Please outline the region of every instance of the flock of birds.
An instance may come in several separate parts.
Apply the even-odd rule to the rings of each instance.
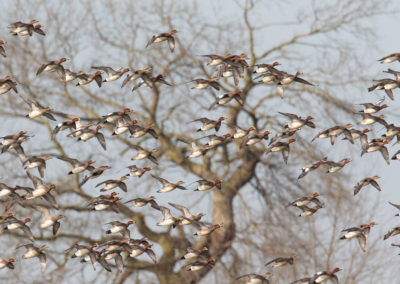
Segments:
[[[19,219],[11,211],[18,206],[31,208],[42,213],[43,219],[40,225],[40,229],[52,228],[53,235],[57,236],[64,215],[53,216],[49,210],[58,210],[57,200],[51,193],[56,187],[55,183],[50,185],[41,180],[45,177],[46,161],[53,156],[46,157],[26,155],[22,145],[32,137],[25,131],[3,136],[1,152],[15,151],[34,187],[22,186],[9,186],[0,182],[0,198],[6,201],[5,215],[0,217],[0,223],[3,227],[3,232],[19,229],[31,242],[16,246],[27,248],[22,258],[39,258],[42,273],[46,268],[46,245],[37,246],[29,225],[31,218]],[[76,243],[65,251],[73,258],[79,258],[81,262],[90,262],[95,270],[98,262],[106,271],[113,271],[109,261],[114,259],[118,274],[124,270],[124,258],[135,258],[145,253],[156,264],[157,258],[147,238],[131,239],[129,227],[136,221],[130,220],[125,223],[120,221],[114,221],[107,224],[109,228],[105,233],[114,236],[106,243],[80,244]],[[236,87],[247,72],[254,72],[258,83],[275,86],[279,94],[283,97],[285,87],[293,83],[315,85],[299,77],[300,71],[293,75],[276,68],[280,63],[248,65],[246,54],[203,55],[209,58],[207,65],[217,68],[215,77],[208,79],[197,79],[191,80],[196,84],[191,88],[200,90],[211,87],[218,91],[221,87],[218,79],[232,77]],[[312,139],[330,138],[332,146],[341,135],[351,143],[360,140],[362,155],[379,150],[386,162],[390,163],[389,153],[386,145],[395,137],[400,141],[400,128],[385,121],[383,115],[377,116],[372,115],[387,107],[382,99],[375,103],[363,103],[364,109],[360,111],[362,118],[360,125],[382,124],[388,130],[380,137],[368,140],[369,127],[362,130],[353,129],[351,124],[337,125],[320,132]],[[96,138],[103,149],[107,150],[105,137],[101,130],[105,124],[113,127],[113,135],[121,135],[129,131],[130,138],[138,138],[148,134],[158,140],[157,130],[153,124],[141,125],[130,117],[131,110],[127,108],[102,116],[97,125],[89,124],[83,125],[77,116],[70,115],[71,119],[57,124],[52,133],[51,139],[55,139],[61,131],[69,130],[68,137],[84,141]],[[93,66],[96,72],[88,74],[81,71],[76,73],[62,66],[67,58],[45,62],[37,71],[37,77],[44,72],[55,71],[61,81],[67,83],[77,80],[76,86],[89,84],[94,81],[100,87],[105,83],[114,81],[131,71],[124,80],[121,87],[129,83],[134,83],[133,91],[141,87],[151,88],[160,83],[171,86],[162,75],[153,76],[151,67],[145,69],[133,70],[122,68],[118,70],[105,66]],[[208,138],[208,143],[198,143],[199,139],[179,140],[192,146],[188,159],[204,156],[209,151],[221,145],[235,141],[243,152],[269,139],[269,130],[261,131],[253,126],[245,128],[229,124],[229,132],[224,135],[210,134],[201,138]],[[187,207],[171,202],[167,204],[183,214],[178,217],[173,216],[170,208],[158,204],[153,196],[127,200],[134,208],[149,205],[164,216],[157,226],[193,226],[197,229],[195,236],[207,236],[216,230],[223,228],[222,224],[211,224],[200,221],[205,214],[193,215]],[[284,162],[288,163],[290,148],[297,139],[292,138],[298,130],[305,126],[315,128],[312,115],[303,118],[295,114],[278,112],[290,121],[270,140],[265,153],[281,152]],[[89,179],[98,179],[110,166],[93,166],[94,160],[82,161],[65,156],[52,155],[71,165],[70,175],[88,172],[79,184],[81,188]],[[191,261],[185,266],[190,271],[197,271],[206,267],[211,268],[215,261],[206,247],[196,249],[188,248],[181,258]],[[103,192],[119,188],[125,192],[129,192],[124,181],[130,177],[141,177],[153,168],[131,165],[127,174],[119,178],[102,181],[96,185]],[[86,206],[96,211],[111,210],[118,213],[120,199],[116,191],[106,194],[102,194],[89,201]],[[324,206],[318,198],[319,192],[301,197],[288,204],[301,210],[300,216],[311,216]],[[330,161],[325,157],[310,165],[303,167],[299,179],[304,177],[321,166],[325,166],[327,173],[334,173],[340,170],[352,160],[345,158],[338,162]],[[358,239],[361,249],[365,252],[367,248],[366,242],[371,228],[376,224],[372,222],[343,230],[343,235],[340,239]],[[17,22],[10,24],[10,31],[15,36],[45,35],[40,24],[33,20],[28,23]],[[41,116],[56,121],[51,108],[43,106],[34,98],[27,98],[18,94],[30,108],[27,118],[34,119]],[[394,99],[392,90],[400,86],[400,72],[389,69],[385,72],[395,75],[395,79],[380,79],[367,91],[384,90],[390,99]],[[297,280],[292,283],[339,283],[337,273],[341,268],[331,270],[321,271],[309,277]],[[209,109],[226,104],[234,100],[240,105],[244,104],[243,91],[238,88],[230,92],[221,95],[211,104]],[[205,117],[192,121],[201,124],[197,131],[202,132],[219,131],[224,117],[215,120]],[[152,178],[160,182],[161,186],[157,193],[165,193],[176,189],[187,190],[182,181],[172,182],[164,178],[151,174]],[[155,35],[149,40],[146,46],[167,41],[170,51],[174,51],[176,29],[172,31]],[[138,153],[131,159],[136,161],[146,159],[158,166],[157,149],[148,150],[138,146],[134,146]],[[222,190],[223,180],[206,180],[202,179],[197,181],[197,191],[205,191],[213,189]],[[252,273],[240,276],[236,280],[247,278],[247,284],[268,283],[272,273],[268,272],[262,275]],[[18,93],[16,81],[8,76],[0,80],[0,95],[12,91]],[[354,195],[358,194],[362,188],[372,184],[378,191],[382,190],[377,182],[378,176],[372,176],[363,179],[354,186]],[[286,256],[267,261],[266,266],[278,267],[294,264],[296,255]],[[14,269],[14,258],[6,259],[0,258],[0,268]],[[400,53],[395,53],[380,59],[381,63],[400,61]],[[385,240],[400,233],[400,226],[391,230],[384,236]],[[0,55],[7,57],[7,47],[5,41],[0,41]],[[400,160],[400,150],[392,156],[392,160]],[[31,170],[37,168],[40,178],[32,174]],[[400,205],[391,204],[400,210]],[[103,80],[103,72],[108,76]]]

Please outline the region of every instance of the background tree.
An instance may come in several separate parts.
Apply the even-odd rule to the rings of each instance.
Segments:
[[[6,135],[23,129],[35,135],[24,144],[25,153],[39,155],[55,154],[83,160],[95,159],[96,166],[109,165],[113,168],[101,177],[80,187],[79,182],[84,176],[67,176],[68,166],[55,159],[49,160],[44,180],[56,184],[56,197],[61,211],[66,217],[56,238],[46,231],[38,231],[40,213],[27,208],[15,207],[13,212],[20,217],[32,217],[31,227],[37,243],[46,244],[49,264],[46,274],[41,275],[35,263],[26,268],[27,260],[18,261],[15,271],[2,274],[3,281],[45,280],[49,282],[97,282],[196,283],[202,279],[212,283],[232,283],[238,275],[253,272],[262,273],[267,270],[263,266],[267,260],[295,253],[299,255],[293,266],[273,270],[273,281],[285,283],[336,266],[344,269],[339,276],[343,283],[365,283],[390,274],[386,271],[392,266],[371,236],[366,253],[362,254],[356,244],[338,240],[342,229],[374,220],[374,202],[368,207],[360,206],[376,193],[364,193],[353,199],[351,187],[363,177],[359,169],[359,146],[339,141],[334,149],[320,141],[309,143],[317,130],[303,129],[295,135],[297,140],[292,146],[288,165],[284,164],[279,153],[265,155],[266,143],[242,150],[239,142],[232,142],[209,152],[203,158],[186,159],[186,146],[177,139],[194,139],[202,137],[195,132],[197,125],[187,123],[204,115],[214,119],[225,115],[225,123],[219,133],[227,133],[233,124],[243,127],[255,126],[258,132],[269,130],[274,134],[281,130],[287,119],[276,111],[297,113],[302,116],[313,115],[318,131],[336,124],[355,123],[354,108],[342,93],[365,93],[367,73],[362,70],[373,61],[364,62],[354,51],[354,42],[361,46],[373,43],[374,34],[371,18],[391,10],[390,1],[341,1],[329,2],[311,1],[284,20],[271,20],[275,11],[292,9],[291,4],[254,1],[239,1],[230,8],[221,4],[179,3],[172,1],[157,1],[146,3],[99,1],[95,3],[59,3],[14,1],[1,3],[7,12],[3,26],[18,20],[39,19],[46,33],[45,37],[35,35],[29,38],[11,37],[5,27],[0,32],[7,42],[6,50],[8,57],[1,60],[2,73],[18,80],[19,93],[52,107],[59,121],[67,119],[67,113],[79,116],[83,122],[97,123],[102,115],[128,107],[133,109],[133,117],[143,124],[153,123],[159,138],[130,139],[126,136],[112,136],[112,127],[105,127],[107,151],[103,151],[96,141],[81,142],[59,135],[52,142],[49,135],[56,124],[45,119],[26,120],[27,107],[16,94],[3,95],[1,113],[4,123],[1,134]],[[131,219],[137,222],[132,232],[135,238],[145,236],[152,242],[159,262],[153,265],[145,257],[125,262],[124,272],[120,275],[99,270],[93,273],[91,268],[65,256],[64,250],[74,243],[100,243],[107,240],[104,223],[115,220],[125,221]],[[121,192],[120,215],[113,212],[91,212],[84,203],[99,194],[96,183],[110,178],[115,179],[127,173],[126,167],[132,164],[133,145],[139,145],[147,149],[158,148],[156,155],[161,165],[153,168],[152,173],[173,180],[184,180],[186,185],[197,179],[223,179],[223,190],[208,192],[176,191],[164,194],[156,194],[157,182],[148,175],[140,179],[128,178],[128,193]],[[42,63],[63,57],[70,59],[64,65],[71,70],[91,72],[90,66],[128,67],[132,70],[152,66],[155,74],[163,74],[173,87],[140,88],[132,93],[129,88],[120,88],[121,80],[103,85],[100,89],[94,84],[79,87],[61,82],[56,73],[34,74]],[[202,54],[238,54],[247,53],[250,67],[239,85],[243,91],[244,107],[234,103],[207,111],[216,96],[235,89],[232,79],[221,79],[222,90],[189,90],[194,85],[185,83],[195,78],[211,78],[215,73],[215,68],[208,67]],[[166,229],[155,226],[162,216],[159,212],[149,207],[138,210],[122,203],[130,198],[156,195],[157,202],[166,207],[168,200],[184,205],[194,212],[204,212],[207,222],[224,224],[209,237],[193,237],[193,227]],[[303,77],[318,85],[314,87],[297,84],[286,88],[283,101],[274,87],[257,84],[252,73],[254,64],[277,61],[282,64],[282,69],[290,73],[302,70]],[[297,182],[299,168],[326,155],[334,161],[352,155],[353,165],[334,175],[326,175],[322,169]],[[188,273],[179,258],[188,246],[199,248],[206,245],[216,261],[215,267]],[[315,216],[299,219],[297,210],[285,207],[292,199],[320,190],[325,206]],[[17,158],[10,154],[2,154],[2,182],[11,185],[31,185]],[[143,48],[153,34],[174,29],[178,30],[175,52],[171,53],[165,43]],[[2,251],[8,255],[18,254],[13,248],[28,241],[16,233],[2,235]]]

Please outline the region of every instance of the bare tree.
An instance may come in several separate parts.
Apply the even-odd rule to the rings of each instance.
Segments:
[[[293,19],[275,22],[265,15],[269,9],[288,9],[290,4],[255,1],[239,1],[230,9],[218,4],[210,5],[215,18],[204,12],[200,2],[156,1],[149,3],[103,1],[71,4],[36,1],[27,4],[17,0],[12,8],[6,3],[8,12],[3,21],[10,23],[19,20],[39,19],[46,36],[14,37],[2,30],[7,58],[1,59],[2,73],[16,80],[19,94],[51,107],[58,123],[78,116],[82,123],[98,123],[105,114],[131,108],[133,117],[143,126],[152,125],[158,139],[148,134],[138,139],[125,135],[112,135],[114,128],[106,123],[101,131],[105,137],[107,151],[103,150],[95,139],[85,142],[65,137],[65,131],[50,139],[56,123],[45,118],[26,119],[27,108],[20,96],[11,92],[2,96],[1,115],[6,123],[0,135],[6,135],[24,130],[31,136],[23,145],[26,155],[47,156],[60,156],[84,161],[95,160],[95,167],[107,165],[112,167],[98,178],[79,185],[86,174],[68,175],[69,168],[64,162],[54,158],[48,161],[44,181],[57,185],[54,194],[60,211],[65,217],[57,234],[39,230],[40,212],[32,209],[33,202],[24,201],[25,209],[16,204],[11,211],[20,219],[29,215],[36,245],[46,244],[48,267],[42,276],[33,260],[18,260],[12,280],[7,273],[1,281],[28,281],[77,282],[198,283],[201,279],[214,283],[232,283],[240,275],[253,272],[263,274],[270,269],[263,264],[277,257],[286,257],[293,253],[297,255],[293,265],[273,269],[273,281],[292,281],[325,269],[344,268],[339,277],[343,283],[359,283],[386,275],[383,255],[371,240],[367,244],[367,252],[361,256],[361,250],[347,242],[339,241],[340,231],[349,225],[357,225],[373,221],[375,202],[368,208],[357,206],[368,200],[367,194],[353,198],[351,188],[357,181],[352,177],[360,173],[355,169],[344,168],[341,172],[327,175],[323,167],[299,181],[299,167],[321,159],[329,152],[329,161],[359,155],[359,146],[341,140],[343,156],[335,155],[319,141],[310,142],[317,130],[306,127],[295,134],[296,142],[291,145],[288,165],[284,163],[280,153],[265,154],[269,141],[242,147],[243,139],[233,139],[209,150],[203,157],[188,159],[188,147],[180,141],[193,141],[203,136],[195,133],[200,123],[188,123],[203,116],[213,119],[223,116],[225,120],[219,133],[232,133],[235,125],[245,128],[254,126],[258,134],[270,130],[270,140],[289,120],[277,111],[295,113],[303,117],[313,115],[318,131],[337,124],[355,123],[354,109],[339,92],[365,89],[365,74],[361,71],[364,64],[353,52],[352,41],[342,40],[352,36],[363,44],[371,44],[374,29],[368,21],[375,16],[389,11],[388,1],[338,1],[332,2],[311,1],[310,9],[299,11]],[[117,237],[106,235],[106,222],[116,221],[136,221],[131,234],[136,238],[146,237],[152,244],[158,261],[154,263],[145,256],[137,258],[126,257],[122,273],[108,273],[100,267],[93,273],[91,266],[68,257],[64,250],[76,243],[82,244],[103,243]],[[122,80],[103,83],[101,89],[95,84],[75,86],[76,82],[65,84],[57,72],[45,72],[35,77],[37,70],[43,63],[63,57],[68,59],[62,66],[76,72],[95,73],[91,66],[129,67],[131,71],[151,67],[154,75],[162,74],[171,86],[155,83],[152,88],[137,88],[133,93],[131,82],[121,89]],[[152,168],[151,173],[173,182],[184,179],[184,186],[193,189],[192,180],[222,180],[222,189],[203,192],[182,191],[178,189],[169,193],[155,193],[159,183],[147,173],[142,178],[128,177],[126,194],[119,189],[118,214],[112,211],[95,212],[85,203],[102,193],[94,185],[109,179],[116,180],[130,171],[125,167],[133,165]],[[242,104],[234,102],[209,108],[219,95],[237,89],[232,78],[219,78],[220,91],[210,88],[202,90],[190,89],[195,83],[190,81],[197,78],[210,79],[217,73],[216,67],[206,65],[208,59],[200,54],[248,54],[248,67],[240,81]],[[161,213],[150,206],[137,209],[124,202],[130,199],[155,195],[159,206],[168,206],[168,202],[182,204],[193,213],[205,213],[206,224],[222,224],[221,228],[204,237],[192,236],[196,231],[194,226],[161,229],[155,225],[161,218]],[[253,73],[257,64],[278,61],[288,73],[303,72],[302,76],[316,86],[298,84],[285,86],[283,101],[274,85],[260,84]],[[19,160],[11,151],[2,155],[2,182],[11,186],[32,186]],[[322,194],[323,208],[312,216],[298,218],[299,209],[285,207],[291,200],[317,191]],[[216,265],[208,265],[196,272],[188,271],[181,257],[188,246],[199,249],[206,246]],[[13,250],[15,246],[28,242],[22,233],[11,231],[2,235],[4,254],[21,257],[21,253]],[[153,34],[167,32],[174,29],[179,30],[175,35],[175,49],[172,54],[165,41],[144,47]],[[130,161],[138,146],[150,150],[156,148],[154,155],[159,164]],[[277,34],[278,40],[268,38],[269,33]],[[206,139],[195,142],[205,148]],[[179,212],[169,206],[174,217]],[[278,36],[278,29],[288,31]],[[4,207],[10,204],[4,199]]]

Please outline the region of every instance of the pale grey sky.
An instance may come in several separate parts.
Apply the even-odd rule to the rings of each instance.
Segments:
[[[400,220],[393,217],[397,211],[386,203],[390,200],[395,203],[400,203],[400,189],[398,185],[397,176],[400,171],[400,161],[393,161],[390,166],[386,165],[379,153],[368,154],[361,158],[359,154],[359,145],[352,146],[347,142],[339,140],[335,146],[331,147],[328,140],[320,140],[313,142],[326,151],[330,159],[337,160],[349,155],[354,160],[343,171],[350,172],[349,191],[353,190],[352,186],[366,176],[380,175],[379,181],[383,191],[379,193],[372,188],[365,188],[360,194],[369,196],[371,201],[379,200],[379,215],[375,220],[379,225],[371,232],[371,240],[382,239],[384,234],[391,228],[398,225]],[[338,96],[346,99],[347,104],[354,104],[364,102],[374,102],[385,95],[381,92],[367,93],[367,87],[372,83],[372,79],[380,78],[386,75],[380,72],[389,68],[400,70],[400,63],[380,64],[377,59],[394,52],[400,52],[400,37],[398,37],[398,14],[394,15],[389,13],[368,19],[368,23],[376,32],[377,36],[374,40],[374,45],[366,46],[364,42],[343,31],[339,31],[341,39],[349,43],[354,54],[368,62],[369,70],[359,70],[370,82],[363,85],[359,84],[352,89],[347,89],[345,93],[338,89]],[[258,19],[271,23],[270,27],[256,32],[256,51],[264,50],[290,38],[294,33],[307,31],[309,23],[303,22],[301,17],[297,18],[298,12],[309,13],[312,1],[271,1],[275,4],[270,6],[264,0],[264,5],[251,16],[250,21],[256,26]],[[217,1],[207,0],[194,2],[198,4],[198,14],[204,15],[204,22],[211,26],[216,23],[226,22],[230,25],[243,26],[242,11],[234,1]],[[320,55],[313,56],[307,52],[308,47],[304,45],[289,49],[288,53],[296,56],[297,47],[305,55],[300,66],[291,62],[290,58],[281,58],[279,54],[271,54],[269,61],[279,60],[285,69],[294,73],[298,68],[308,76],[317,75],[315,70],[319,65]],[[82,50],[72,61],[79,68],[96,63],[109,64],[115,59],[104,55],[108,52],[96,46],[90,40],[85,41],[84,27],[82,27]],[[400,90],[395,90],[395,101],[386,100],[390,107],[384,112],[388,121],[400,126],[399,117],[389,114],[397,114],[400,100]],[[190,206],[194,212],[206,211],[211,212],[212,205],[210,195],[199,193],[203,195],[203,201]],[[200,44],[196,50],[198,54],[231,52],[235,53],[246,52],[249,50],[227,50],[223,47],[219,50],[209,50],[207,44]],[[192,193],[184,193],[177,191],[169,194],[157,196],[159,202],[164,203],[175,198],[185,198],[189,200]],[[180,38],[191,32],[182,24],[182,20],[171,15],[171,22],[178,28]],[[315,118],[316,124],[329,126],[332,122],[324,120],[318,110],[309,108]],[[379,246],[386,250],[390,257],[396,257],[396,253],[390,246],[391,240],[384,242],[379,242]],[[275,101],[278,111],[294,111],[294,108],[279,100]],[[117,166],[111,170],[109,177],[105,174],[104,178],[114,178],[123,172],[122,167]],[[6,119],[6,124],[0,134],[7,134],[15,128],[10,119]],[[6,27],[9,23],[0,19],[1,27],[0,35],[9,36]],[[97,142],[91,141],[72,149],[85,149],[85,147],[98,147]],[[329,44],[326,38],[316,37],[309,40],[313,43]],[[12,5],[13,1],[0,1],[3,12]],[[99,156],[95,158],[99,165],[107,162],[107,157]],[[251,197],[260,198],[258,194],[245,189],[242,194],[247,194]],[[305,130],[311,137],[321,130],[319,126],[314,130]],[[102,21],[113,21],[110,16],[103,10]],[[374,126],[376,136],[384,134],[380,126]],[[215,283],[214,279],[209,276],[204,279],[202,283]],[[337,122],[347,123],[348,117],[337,117]],[[114,65],[124,65],[125,58],[117,56],[119,61]],[[400,146],[395,146],[388,149],[391,155],[398,150]],[[149,178],[153,193],[158,185]],[[163,26],[157,22],[153,22],[154,30]],[[368,220],[355,220],[353,224],[346,224],[352,226]],[[272,91],[269,87],[264,87],[259,93]],[[298,170],[309,162],[298,163]],[[51,20],[45,21],[39,18],[45,27]],[[128,157],[134,156],[135,151],[130,151]],[[254,264],[255,270],[263,265]],[[158,212],[153,212],[153,216],[159,217]],[[169,177],[174,178],[174,174],[170,173]],[[51,180],[51,174],[45,177]],[[112,220],[103,220],[103,224]],[[242,5],[245,1],[237,1]],[[203,111],[199,116],[206,115]],[[65,142],[71,145],[75,142]],[[92,271],[89,266],[86,271]],[[353,60],[348,64],[355,64]],[[143,41],[148,36],[143,36]],[[295,175],[300,174],[300,169]],[[308,178],[312,180],[312,174]],[[236,34],[232,37],[241,36]],[[354,65],[355,71],[358,66]]]

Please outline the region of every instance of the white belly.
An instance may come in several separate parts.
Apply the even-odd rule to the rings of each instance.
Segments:
[[[193,258],[198,256],[197,255],[196,253],[187,253],[187,255],[186,253],[184,257],[187,259]]]
[[[43,70],[46,71],[51,71],[56,69],[57,67],[57,65],[49,65]]]
[[[360,232],[349,232],[345,234],[345,238],[348,239],[350,239],[358,236],[359,234],[360,236]]]
[[[109,251],[116,250],[120,248],[120,246],[118,245],[111,245],[107,246],[106,250]]]
[[[34,118],[38,117],[42,115],[42,111],[36,110],[32,111],[29,113],[29,118]]]
[[[315,279],[316,284],[317,283],[322,283],[326,281],[327,279],[328,281],[329,276],[325,275],[322,275],[318,277]]]
[[[369,118],[365,118],[367,119],[363,119],[360,123],[362,125],[369,125],[374,123],[375,121],[376,120]]]
[[[330,170],[328,171],[332,173],[337,171],[341,169],[341,167],[337,166],[335,167],[333,167],[329,169]]]
[[[159,37],[154,40],[155,43],[159,43],[164,41],[168,38],[164,37]]]
[[[329,136],[330,135],[323,133],[325,134],[321,134],[317,137],[320,138],[328,138]]]
[[[201,230],[197,232],[197,235],[200,236],[208,235],[210,232],[211,231],[207,229],[205,230]]]
[[[310,216],[314,213],[310,211],[305,211],[307,212],[303,212],[301,215],[301,216],[306,217],[306,216]]]
[[[28,29],[24,28],[19,28],[15,29],[18,30],[17,34],[21,36],[25,36],[29,35]]]
[[[263,76],[262,82],[264,83],[268,83],[274,80],[276,78],[273,76],[265,76],[264,78]]]
[[[5,86],[0,87],[0,95],[3,94],[7,93],[11,88],[9,86],[5,85]]]
[[[232,98],[230,97],[222,97],[224,98],[220,98],[218,101],[218,104],[222,105],[226,104],[232,100]]]
[[[85,141],[90,139],[93,138],[95,134],[93,133],[83,133],[80,137],[81,140]]]
[[[119,135],[125,133],[128,129],[128,127],[119,127],[114,131],[116,135]]]
[[[74,76],[66,73],[65,76],[65,80],[63,81],[68,82],[75,80],[77,78]]]
[[[223,61],[220,59],[212,59],[209,63],[208,65],[212,66],[216,66],[222,63]]]
[[[7,189],[4,189],[0,190],[0,197],[3,197],[8,195],[12,192],[11,191]]]
[[[202,152],[200,151],[196,151],[192,152],[189,156],[189,158],[194,158],[198,157],[202,155]]]
[[[112,75],[106,78],[106,81],[109,82],[114,81],[120,78],[121,75],[119,74],[115,74],[117,75]]]
[[[40,224],[40,228],[44,229],[49,227],[53,225],[54,223],[54,221],[50,220],[46,220]]]
[[[204,89],[208,87],[210,85],[207,83],[200,83],[196,85],[195,88],[198,89]]]
[[[139,160],[144,159],[148,157],[148,154],[146,153],[138,153],[135,158],[135,160]]]
[[[41,163],[39,162],[32,162],[34,163],[30,163],[27,167],[29,169],[35,168],[40,166]]]
[[[32,192],[32,196],[36,197],[41,196],[47,193],[48,189],[44,187],[39,187],[41,188],[36,189],[33,191]]]
[[[23,258],[32,258],[37,256],[38,254],[37,252],[33,250],[30,250],[26,252],[23,256]]]
[[[212,140],[207,144],[210,146],[214,146],[218,145],[222,143],[222,141],[218,140]]]
[[[382,61],[385,63],[390,63],[395,61],[398,59],[395,57],[389,57],[385,59]]]
[[[191,271],[196,271],[200,270],[205,266],[199,266],[201,265],[197,266],[191,266]]]
[[[77,257],[81,257],[86,255],[90,252],[89,251],[88,249],[80,249],[76,251],[75,254]]]
[[[397,135],[399,132],[398,130],[388,130],[385,135],[389,137]]]
[[[136,131],[138,132],[134,132],[131,136],[135,138],[137,138],[142,136],[147,132],[143,131]]]
[[[156,224],[159,226],[169,226],[175,223],[175,221],[170,219],[166,220],[164,220]]]
[[[374,109],[372,108],[368,108],[364,110],[364,113],[371,114],[378,112]]]
[[[109,206],[108,204],[98,204],[94,207],[95,209],[95,210],[99,211],[107,209]]]
[[[160,192],[169,192],[175,189],[176,187],[172,185],[169,185],[165,186],[158,191]]]
[[[117,255],[117,253],[113,253],[106,255],[104,259],[106,260],[110,260],[116,257]]]
[[[13,224],[9,224],[7,227],[8,230],[12,230],[17,229],[21,227],[21,224],[17,223],[11,223]]]
[[[286,147],[284,146],[277,146],[272,148],[271,147],[271,152],[277,152],[281,151]]]
[[[289,78],[285,78],[281,80],[281,84],[286,84],[284,85],[292,83],[294,79],[290,77]]]
[[[337,130],[333,130],[329,132],[329,135],[338,135],[342,133],[343,131],[343,129],[335,129]]]
[[[140,255],[143,254],[144,251],[143,251],[139,249],[136,249],[132,250],[132,251],[129,256],[131,257],[135,257]]]
[[[256,69],[256,73],[260,74],[268,72],[268,68],[264,67],[259,67]]]
[[[304,124],[305,123],[297,120],[295,120],[293,121],[288,124],[289,128],[294,129],[296,129],[302,127]]]
[[[119,226],[115,226],[110,229],[111,233],[117,233],[121,232],[124,228],[125,227]]]
[[[261,141],[261,140],[257,138],[258,139],[250,139],[249,142],[248,140],[246,144],[248,145],[252,145],[257,143]]]
[[[84,167],[77,167],[75,168],[74,168],[70,171],[75,174],[83,172],[85,169]]]
[[[370,152],[374,152],[379,150],[381,148],[378,146],[372,146],[367,149],[368,154]]]
[[[258,279],[253,279],[255,278],[251,279],[251,280],[246,283],[248,284],[262,284],[262,280]]]
[[[198,188],[199,191],[203,191],[211,189],[212,187],[208,185],[199,185]]]
[[[396,83],[388,83],[390,84],[385,84],[384,87],[385,90],[390,90],[398,87],[398,84]]]
[[[114,188],[118,186],[118,184],[114,183],[108,183],[110,184],[106,184],[103,189],[105,190],[109,190]]]
[[[223,72],[222,76],[225,77],[232,77],[233,76],[233,72],[231,71],[227,71]]]
[[[300,207],[301,206],[305,206],[309,204],[311,202],[307,200],[303,200],[305,201],[297,201],[295,204]]]

